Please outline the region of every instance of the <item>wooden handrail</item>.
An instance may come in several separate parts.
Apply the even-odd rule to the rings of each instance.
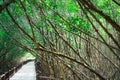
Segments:
[[[30,59],[32,60],[28,60],[21,63],[17,66],[12,68],[7,72],[6,72],[0,76],[0,80],[9,80],[9,78],[13,76],[21,67],[29,62],[33,61],[35,60]]]
[[[63,80],[63,78],[59,78],[51,77],[43,76],[39,76],[40,79],[45,79],[56,80]]]

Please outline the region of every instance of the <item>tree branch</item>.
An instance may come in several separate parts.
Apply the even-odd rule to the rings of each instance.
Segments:
[[[3,5],[0,5],[0,14],[2,11],[3,10],[13,2],[16,0],[10,0],[7,2],[3,3]]]

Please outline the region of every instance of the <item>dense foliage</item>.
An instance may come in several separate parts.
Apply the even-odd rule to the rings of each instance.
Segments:
[[[6,61],[6,63],[1,63],[0,65],[4,65],[12,63],[19,60],[22,56],[24,56],[26,52],[28,52],[35,56],[37,60],[37,66],[38,72],[42,73],[39,75],[50,76],[57,78],[62,78],[66,80],[104,80],[108,79],[113,80],[119,80],[120,78],[120,24],[120,9],[119,0],[8,0],[2,1],[0,1],[0,39],[0,57],[1,55],[0,61],[2,62]],[[7,61],[11,60],[11,62]]]

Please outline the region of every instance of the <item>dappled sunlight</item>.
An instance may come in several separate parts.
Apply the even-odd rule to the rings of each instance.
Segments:
[[[34,60],[35,58],[31,53],[27,52],[20,58],[19,58],[18,62],[20,63],[27,60]]]
[[[31,59],[35,59],[35,55],[34,57],[31,53],[27,52],[26,52],[24,56],[23,55],[22,59],[27,59],[25,60]]]

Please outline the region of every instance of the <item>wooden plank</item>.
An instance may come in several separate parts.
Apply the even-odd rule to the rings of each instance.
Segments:
[[[32,62],[30,62],[23,66],[17,73],[13,75],[14,76],[9,79],[11,80],[36,80],[36,77],[35,64],[33,60]]]

